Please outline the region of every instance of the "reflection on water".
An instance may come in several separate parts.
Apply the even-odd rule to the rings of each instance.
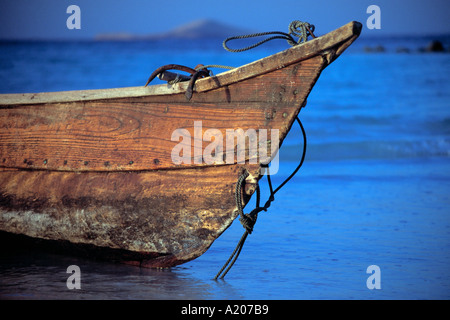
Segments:
[[[3,256],[1,260],[0,272],[2,280],[0,288],[0,298],[5,299],[153,299],[207,299],[211,297],[210,290],[211,285],[200,280],[185,275],[182,267],[176,268],[176,272],[168,269],[146,269],[113,263],[101,262],[66,256],[56,255],[40,252],[22,252],[22,253]],[[80,266],[81,276],[81,289],[69,290],[66,285],[67,279],[72,275],[66,272],[68,266],[75,265]]]
[[[199,273],[187,264],[168,269],[149,269],[80,256],[70,255],[54,252],[52,246],[44,249],[31,245],[27,241],[14,243],[15,237],[2,234],[0,249],[0,299],[109,299],[182,300],[186,299],[193,300],[226,299],[237,299],[240,295],[227,281],[213,281],[213,270],[203,270],[208,275],[202,279],[202,268]],[[67,272],[67,268],[72,265],[80,267],[80,289],[68,289],[67,282],[73,273]]]

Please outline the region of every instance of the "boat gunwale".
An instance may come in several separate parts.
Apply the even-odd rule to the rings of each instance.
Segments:
[[[356,35],[359,35],[362,26],[359,22],[353,21],[335,30],[306,42],[266,57],[241,66],[231,70],[220,73],[214,76],[201,79],[198,80],[195,85],[196,92],[204,92],[234,83],[242,81],[252,77],[267,73],[301,61],[325,52],[331,48],[346,42]],[[79,90],[33,93],[0,94],[0,108],[7,108],[16,105],[20,105],[75,102],[126,98],[135,97],[168,95],[184,93],[188,86],[188,82],[181,82],[173,85],[162,84],[147,86],[101,89]]]

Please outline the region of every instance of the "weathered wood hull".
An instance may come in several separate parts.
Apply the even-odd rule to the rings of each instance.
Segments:
[[[359,34],[361,27],[359,23],[350,23],[334,32],[262,60],[216,76],[198,80],[192,100],[186,101],[184,94],[187,84],[181,83],[171,86],[163,85],[139,88],[14,95],[0,95],[0,230],[32,237],[124,250],[141,254],[140,258],[128,262],[150,267],[170,267],[193,259],[203,254],[236,217],[235,185],[242,170],[248,170],[244,203],[249,200],[260,178],[260,164],[252,162],[247,149],[245,163],[238,162],[234,151],[233,162],[225,161],[225,155],[212,164],[194,158],[202,155],[208,143],[197,139],[209,129],[218,130],[224,138],[228,129],[279,131],[278,141],[264,140],[278,149],[323,69],[341,53]],[[193,140],[192,161],[184,163],[174,163],[172,152],[179,142],[171,136],[176,129],[184,129]],[[200,133],[195,131],[194,122],[201,123]]]
[[[177,170],[157,170],[141,172],[86,172],[78,173],[55,171],[34,170],[2,171],[0,175],[0,183],[2,190],[1,206],[2,210],[1,221],[2,229],[13,233],[26,235],[37,238],[68,241],[75,244],[88,244],[103,248],[123,249],[142,254],[139,261],[128,262],[150,267],[164,267],[179,264],[193,259],[202,254],[236,217],[234,190],[236,181],[241,170],[240,165],[183,169],[182,173]]]

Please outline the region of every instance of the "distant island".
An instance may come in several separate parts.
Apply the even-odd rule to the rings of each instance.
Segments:
[[[239,28],[208,19],[200,19],[175,28],[166,32],[142,35],[138,35],[124,32],[114,33],[103,33],[95,36],[95,40],[100,41],[123,41],[146,40],[180,39],[202,39],[221,38],[223,39],[232,36],[253,33],[253,30]]]
[[[102,33],[95,36],[93,40],[100,41],[138,41],[171,40],[183,40],[220,39],[221,41],[231,36],[251,34],[260,31],[235,27],[215,20],[205,19],[200,19],[174,28],[165,32],[149,34],[134,34],[125,32],[109,33]],[[360,50],[365,53],[382,53],[386,52],[407,53],[419,52],[423,53],[430,52],[450,52],[450,35],[443,35],[439,37],[426,35],[422,36],[410,35],[392,35],[381,37],[374,36],[370,37],[361,37],[352,48],[352,50]]]

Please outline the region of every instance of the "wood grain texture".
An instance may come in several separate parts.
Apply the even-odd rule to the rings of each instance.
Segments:
[[[0,230],[42,239],[59,240],[93,245],[106,248],[121,249],[143,254],[141,263],[155,267],[168,267],[194,259],[207,250],[212,243],[232,222],[236,218],[235,187],[236,181],[244,168],[252,174],[247,180],[247,193],[244,198],[244,204],[249,200],[259,178],[259,166],[224,165],[215,167],[184,169],[181,176],[179,170],[156,170],[144,172],[88,172],[78,173],[38,170],[40,171],[9,170],[0,172]]]
[[[270,131],[277,129],[279,133],[278,141],[270,141],[277,152],[322,70],[355,40],[361,30],[361,24],[352,22],[324,36],[233,70],[197,81],[193,96],[189,102],[185,98],[186,82],[171,86],[161,85],[142,88],[131,88],[31,94],[0,95],[0,230],[41,239],[68,242],[135,253],[140,256],[127,262],[148,267],[168,267],[191,260],[202,254],[236,217],[235,189],[237,180],[244,169],[251,173],[246,180],[243,204],[247,203],[261,178],[260,164],[251,162],[249,145],[245,146],[246,150],[244,163],[237,163],[237,149],[233,150],[233,161],[225,163],[218,158],[217,163],[194,162],[196,153],[203,155],[209,144],[201,139],[208,129],[217,129],[224,139],[228,130],[255,130],[260,138],[262,130],[267,130],[268,136],[263,142],[269,142]],[[171,153],[181,140],[171,139],[174,131],[182,129],[194,160],[184,163],[175,163]],[[201,123],[200,132],[194,132],[194,123]]]
[[[280,141],[274,141],[278,146],[284,138],[294,119],[320,73],[323,67],[323,58],[318,56],[288,67],[255,77],[242,83],[238,83],[203,93],[195,93],[191,102],[186,102],[184,95],[180,94],[172,96],[152,96],[106,100],[30,105],[22,105],[0,109],[0,167],[70,171],[136,171],[154,169],[166,169],[181,166],[172,162],[171,153],[180,140],[172,141],[172,133],[178,129],[187,129],[194,138],[194,121],[202,121],[202,134],[208,129],[219,129],[225,138],[227,129],[235,130],[239,128],[245,132],[249,129],[266,129],[270,135],[271,128],[279,130]],[[207,146],[208,142],[202,142],[202,150]],[[192,164],[182,164],[182,166],[192,166]]]
[[[201,79],[196,84],[196,90],[200,92],[204,92],[215,89],[237,82],[243,81],[254,76],[280,69],[319,54],[324,55],[331,53],[330,57],[337,58],[360,34],[362,27],[361,23],[353,21],[333,31],[294,47],[285,50],[276,54],[253,62],[235,69],[218,74],[217,76]],[[0,100],[3,105],[36,104],[62,102],[85,101],[163,95],[171,95],[185,92],[188,84],[182,82],[174,85],[154,85],[146,87],[137,87],[71,91],[55,92],[33,93],[9,94],[0,94]],[[335,59],[327,59],[330,64]],[[337,54],[332,54],[333,50]]]

